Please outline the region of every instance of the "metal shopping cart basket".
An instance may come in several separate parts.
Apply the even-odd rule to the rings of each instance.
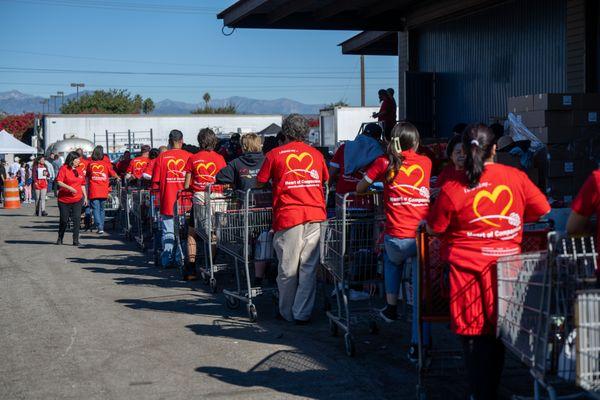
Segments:
[[[160,213],[159,189],[150,189],[148,192],[148,196],[143,199],[146,203],[149,210],[150,227],[148,235],[152,244],[152,252],[155,267],[160,265],[160,258],[162,250],[162,229]]]
[[[574,306],[575,312],[576,344],[576,382],[578,386],[584,389],[592,396],[597,399],[600,399],[600,290],[595,290],[578,291]]]
[[[201,247],[203,251],[204,265],[198,267],[199,272],[205,283],[209,284],[213,294],[218,291],[216,274],[231,269],[227,263],[216,263],[217,256],[216,251],[217,239],[215,233],[215,213],[231,209],[237,209],[238,199],[234,192],[224,185],[215,184],[207,185],[204,192],[198,192],[194,194],[193,203],[194,227],[197,237],[202,243]]]
[[[215,213],[215,226],[217,247],[232,257],[234,262],[236,288],[232,290],[223,290],[229,308],[237,309],[242,301],[247,303],[247,310],[250,321],[255,322],[258,316],[254,300],[257,296],[268,294],[276,295],[276,287],[255,286],[252,282],[255,262],[268,262],[273,260],[274,256],[272,241],[273,237],[271,230],[273,213],[272,206],[272,191],[257,189],[251,189],[245,192],[237,192],[238,201],[229,208]]]
[[[110,183],[111,189],[108,195],[107,199],[104,204],[106,221],[112,221],[113,230],[115,230],[120,217],[121,203],[121,182],[117,179],[111,179]]]
[[[189,226],[188,223],[192,208],[192,201],[193,193],[189,190],[179,190],[176,196],[176,200],[174,204],[173,211],[174,234],[175,238],[174,251],[184,255],[187,250],[187,245],[186,247]],[[185,257],[184,257],[178,266],[182,276],[184,275]]]
[[[597,254],[591,238],[568,238],[553,232],[549,236],[547,250],[506,257],[498,259],[498,335],[509,351],[513,353],[529,368],[534,380],[534,398],[539,400],[543,388],[551,399],[559,399],[555,387],[560,386],[570,386],[575,381],[575,346],[573,306],[577,290],[597,287]]]
[[[379,270],[380,250],[379,238],[383,230],[384,217],[382,196],[382,192],[372,192],[364,194],[349,193],[336,196],[336,216],[330,219],[323,226],[323,232],[321,236],[323,256],[322,263],[326,270],[333,278],[335,296],[336,300],[334,309],[326,312],[329,322],[331,335],[337,335],[340,328],[344,333],[344,341],[346,354],[352,357],[355,353],[355,346],[353,332],[356,324],[367,323],[372,333],[377,333],[376,313],[371,303],[372,297],[370,292],[367,297],[368,305],[363,302],[350,304],[350,291],[352,286],[368,286],[379,285],[382,281],[382,274]]]
[[[132,207],[133,207],[132,190],[129,186],[122,186],[120,194],[120,217],[122,229],[126,239],[130,239],[132,236],[131,211]]]
[[[461,346],[450,344],[445,344],[445,348],[438,344],[434,347],[426,350],[422,328],[425,323],[450,323],[449,264],[442,259],[440,252],[442,243],[439,237],[428,235],[423,225],[417,230],[417,266],[418,273],[416,283],[416,293],[415,297],[417,301],[416,313],[413,317],[419,320],[417,340],[418,355],[417,368],[418,372],[417,393],[417,398],[426,398],[425,378],[438,377],[457,372],[465,366],[462,357],[463,352]],[[547,248],[548,235],[553,224],[551,221],[525,225],[521,247],[524,252],[540,250]]]

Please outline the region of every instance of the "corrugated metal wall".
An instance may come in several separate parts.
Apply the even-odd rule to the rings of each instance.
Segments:
[[[459,122],[479,122],[490,123],[494,117],[506,115],[506,99],[510,96],[548,92],[564,92],[566,88],[565,67],[565,34],[566,0],[519,0],[492,9],[485,12],[417,31],[410,39],[416,36],[418,52],[418,70],[424,72],[436,72],[437,120],[438,136],[446,136],[450,134],[452,126]]]

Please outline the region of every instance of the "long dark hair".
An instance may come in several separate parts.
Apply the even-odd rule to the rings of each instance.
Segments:
[[[80,156],[77,152],[73,151],[69,152],[66,158],[65,163],[67,166],[72,167],[72,164],[75,159],[80,158]]]
[[[462,142],[466,157],[465,160],[465,171],[468,181],[469,188],[475,188],[479,183],[485,167],[485,161],[491,157],[494,144],[494,135],[490,128],[483,124],[471,124],[465,128],[462,137]]]
[[[41,155],[37,155],[34,162],[33,163],[33,169],[38,168],[39,165],[42,159],[46,159],[45,158],[43,154],[39,154]],[[45,165],[44,166],[45,168]]]
[[[103,148],[100,144],[93,149],[92,156],[91,155],[92,160],[97,161],[103,160],[104,156]]]
[[[389,164],[385,175],[386,183],[392,183],[401,167],[404,159],[401,153],[403,151],[416,149],[418,147],[420,140],[420,136],[416,127],[412,124],[408,122],[398,122],[392,130],[390,140],[387,147],[387,155],[389,160]]]

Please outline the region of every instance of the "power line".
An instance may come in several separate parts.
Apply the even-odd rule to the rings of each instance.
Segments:
[[[319,84],[313,86],[305,84],[301,85],[262,85],[258,84],[254,85],[241,85],[215,86],[203,84],[175,85],[133,85],[127,84],[123,85],[107,84],[86,84],[86,87],[91,88],[113,88],[117,89],[121,87],[128,88],[148,88],[152,89],[156,88],[173,89],[187,89],[195,91],[218,89],[246,89],[265,88],[269,89],[286,88],[305,88],[309,89],[316,88],[329,88],[348,87],[334,84],[328,85]],[[35,86],[60,87],[65,86],[65,83],[43,83],[21,82],[12,82],[2,81],[0,84],[9,85]],[[382,81],[380,82],[371,82],[372,85],[379,83],[384,84],[389,81]],[[358,84],[352,84],[348,86],[358,87]]]
[[[266,74],[258,73],[220,73],[206,72],[202,73],[194,72],[145,72],[123,71],[82,70],[53,68],[32,68],[16,67],[0,66],[0,70],[12,72],[23,73],[76,73],[106,75],[122,75],[133,76],[137,75],[148,76],[169,76],[192,77],[212,77],[235,78],[257,78],[280,79],[331,79],[335,80],[358,79],[360,77],[355,77],[339,76],[339,73],[329,75],[306,72],[302,75],[298,73],[289,75],[277,73],[270,73]],[[379,76],[369,78],[373,79],[395,79],[391,77]]]
[[[33,0],[1,0],[27,4],[49,6],[67,7],[72,8],[97,9],[116,11],[141,12],[181,14],[209,14],[213,15],[220,11],[215,9],[206,7],[197,7],[177,5],[158,5],[134,3],[123,3],[111,1],[91,1],[57,0],[53,1]]]
[[[19,54],[23,54],[54,57],[86,60],[131,63],[150,65],[165,65],[180,66],[203,67],[216,67],[221,69],[226,68],[242,68],[243,70],[252,69],[280,69],[290,73],[297,71],[286,67],[262,66],[251,66],[245,65],[242,67],[233,66],[221,64],[205,64],[183,63],[148,61],[139,60],[106,58],[68,55],[52,53],[35,52],[19,50],[13,50],[0,48],[0,51]],[[352,71],[336,70],[321,70],[315,69],[315,73],[355,73],[354,68]],[[395,70],[383,69],[379,70],[375,69],[371,69],[370,71],[388,73],[395,73]],[[301,72],[314,69],[309,67],[296,70]]]

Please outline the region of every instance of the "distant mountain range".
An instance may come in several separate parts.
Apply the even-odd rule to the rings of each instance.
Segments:
[[[223,99],[214,99],[209,102],[212,107],[218,107],[229,104],[236,105],[238,113],[245,114],[282,114],[284,115],[293,113],[306,114],[318,114],[319,110],[325,106],[322,104],[305,104],[292,100],[283,98],[272,100],[262,100],[243,97],[231,97]],[[25,112],[42,112],[42,102],[44,98],[13,90],[6,92],[0,92],[0,111],[4,111],[10,114],[19,114]],[[166,99],[155,103],[155,109],[153,113],[157,115],[174,114],[188,114],[193,110],[204,105],[204,103],[194,104]],[[65,102],[76,97],[75,92],[64,96]],[[54,100],[50,104],[50,112],[54,112]],[[60,109],[61,99],[56,99],[57,108]],[[48,106],[45,106],[45,111],[48,112]],[[80,94],[87,92],[80,92]]]

